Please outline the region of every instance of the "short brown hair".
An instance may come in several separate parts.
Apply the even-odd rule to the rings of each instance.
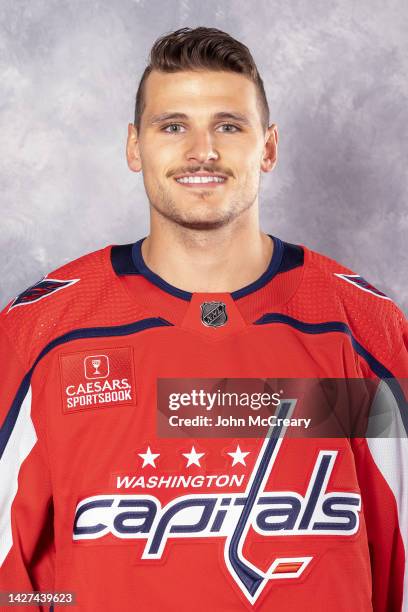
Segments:
[[[194,28],[185,27],[164,35],[156,40],[151,50],[148,64],[140,80],[136,96],[134,125],[138,127],[145,105],[145,81],[152,70],[169,73],[190,70],[208,69],[218,71],[225,70],[243,74],[253,81],[258,91],[258,106],[260,111],[262,127],[265,131],[269,125],[269,108],[263,83],[248,47],[228,34],[216,28],[200,27]]]

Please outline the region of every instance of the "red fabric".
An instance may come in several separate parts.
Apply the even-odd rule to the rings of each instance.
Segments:
[[[258,571],[266,573],[276,559],[312,558],[299,577],[276,578],[276,574],[296,569],[296,563],[288,560],[264,586],[254,602],[230,570],[226,545],[240,514],[230,510],[237,496],[244,496],[264,444],[263,438],[165,439],[156,436],[156,383],[159,378],[258,378],[302,377],[377,378],[370,363],[353,345],[349,334],[336,331],[308,334],[287,323],[253,324],[266,313],[279,313],[305,323],[343,322],[356,340],[373,358],[400,377],[407,377],[408,359],[403,343],[404,316],[392,301],[373,295],[334,275],[351,271],[305,247],[305,265],[277,275],[267,285],[236,301],[228,293],[194,293],[190,302],[168,294],[140,275],[117,277],[110,264],[110,246],[68,264],[47,275],[51,278],[80,280],[36,302],[4,310],[0,317],[1,343],[0,421],[3,439],[8,437],[7,422],[23,378],[32,370],[28,410],[19,409],[27,437],[9,437],[1,461],[9,460],[19,474],[16,491],[11,480],[1,484],[0,499],[12,498],[11,511],[2,507],[2,547],[7,553],[0,568],[0,591],[31,590],[74,591],[78,604],[68,609],[83,612],[193,610],[287,610],[396,612],[402,609],[405,558],[396,496],[364,439],[283,439],[263,489],[265,493],[297,497],[304,513],[312,474],[323,451],[334,460],[322,495],[340,494],[362,496],[356,533],[261,533],[254,517],[243,540],[242,555]],[[217,498],[219,504],[210,519],[220,524],[218,535],[165,533],[163,551],[156,559],[145,555],[165,506],[191,495]],[[112,387],[114,380],[128,380],[133,393],[130,401],[96,401],[70,411],[67,402],[67,387],[91,384],[89,393],[96,393],[92,380],[97,368],[91,361],[102,354],[110,358],[109,367],[103,359],[99,371]],[[74,514],[87,498],[111,500],[112,505],[95,514],[83,514],[83,525],[107,524],[105,535],[73,539]],[[140,516],[116,521],[121,528],[138,523],[141,531],[120,537],[114,525],[118,502],[134,499],[149,499],[157,510],[154,517],[139,508]],[[173,324],[86,338],[64,336],[74,330],[105,327],[110,330],[151,318],[165,320]],[[236,475],[235,483],[225,486],[213,479],[210,485],[158,487],[154,477]],[[202,324],[200,304],[213,300],[225,302],[228,324],[215,329]],[[187,467],[185,455],[193,448],[202,455],[200,464]],[[245,463],[232,464],[231,455],[238,447],[247,453]],[[408,485],[407,465],[399,465],[399,478],[406,493]],[[143,467],[142,456],[148,449],[159,457]],[[24,458],[18,457],[18,442],[24,451],[32,440],[32,447]],[[330,520],[314,511],[310,524]],[[117,487],[129,475],[136,487]],[[182,523],[180,514],[167,528]],[[9,527],[13,536],[9,547],[6,532]],[[256,515],[270,506],[260,503]],[[82,386],[79,395],[88,393]]]

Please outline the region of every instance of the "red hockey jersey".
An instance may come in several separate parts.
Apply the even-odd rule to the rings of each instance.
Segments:
[[[305,247],[284,242],[273,236],[274,248],[269,267],[256,282],[231,293],[191,293],[172,286],[146,266],[141,253],[142,239],[131,245],[108,246],[60,267],[14,299],[0,315],[0,356],[2,376],[0,386],[0,592],[74,592],[76,603],[66,608],[83,612],[235,611],[242,610],[276,611],[395,612],[408,609],[408,581],[405,569],[408,540],[408,413],[404,397],[404,378],[408,378],[407,323],[399,307],[361,277],[332,260]],[[272,379],[281,378],[369,378],[381,385],[385,379],[401,379],[383,391],[394,405],[400,435],[387,438],[291,438],[276,434],[263,437],[161,437],[157,430],[158,381],[173,379]],[[28,609],[53,610],[50,604],[40,603]]]

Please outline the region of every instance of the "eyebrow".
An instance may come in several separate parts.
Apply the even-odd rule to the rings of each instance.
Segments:
[[[240,113],[234,112],[225,111],[223,112],[219,112],[212,115],[212,118],[217,120],[222,119],[229,119],[249,126],[250,122],[246,116]],[[184,113],[176,112],[171,113],[163,113],[153,116],[150,121],[151,125],[156,124],[169,120],[187,120],[189,119],[188,115]]]

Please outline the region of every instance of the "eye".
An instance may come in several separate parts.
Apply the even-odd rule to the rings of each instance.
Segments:
[[[226,127],[226,126],[234,128],[233,133],[236,131],[241,131],[240,128],[232,124],[226,123],[219,126],[220,127]],[[232,130],[228,130],[229,133]]]
[[[174,124],[169,124],[163,127],[161,130],[168,133],[181,133],[177,130],[168,130],[168,128],[175,127],[183,127],[182,125],[173,123]]]

